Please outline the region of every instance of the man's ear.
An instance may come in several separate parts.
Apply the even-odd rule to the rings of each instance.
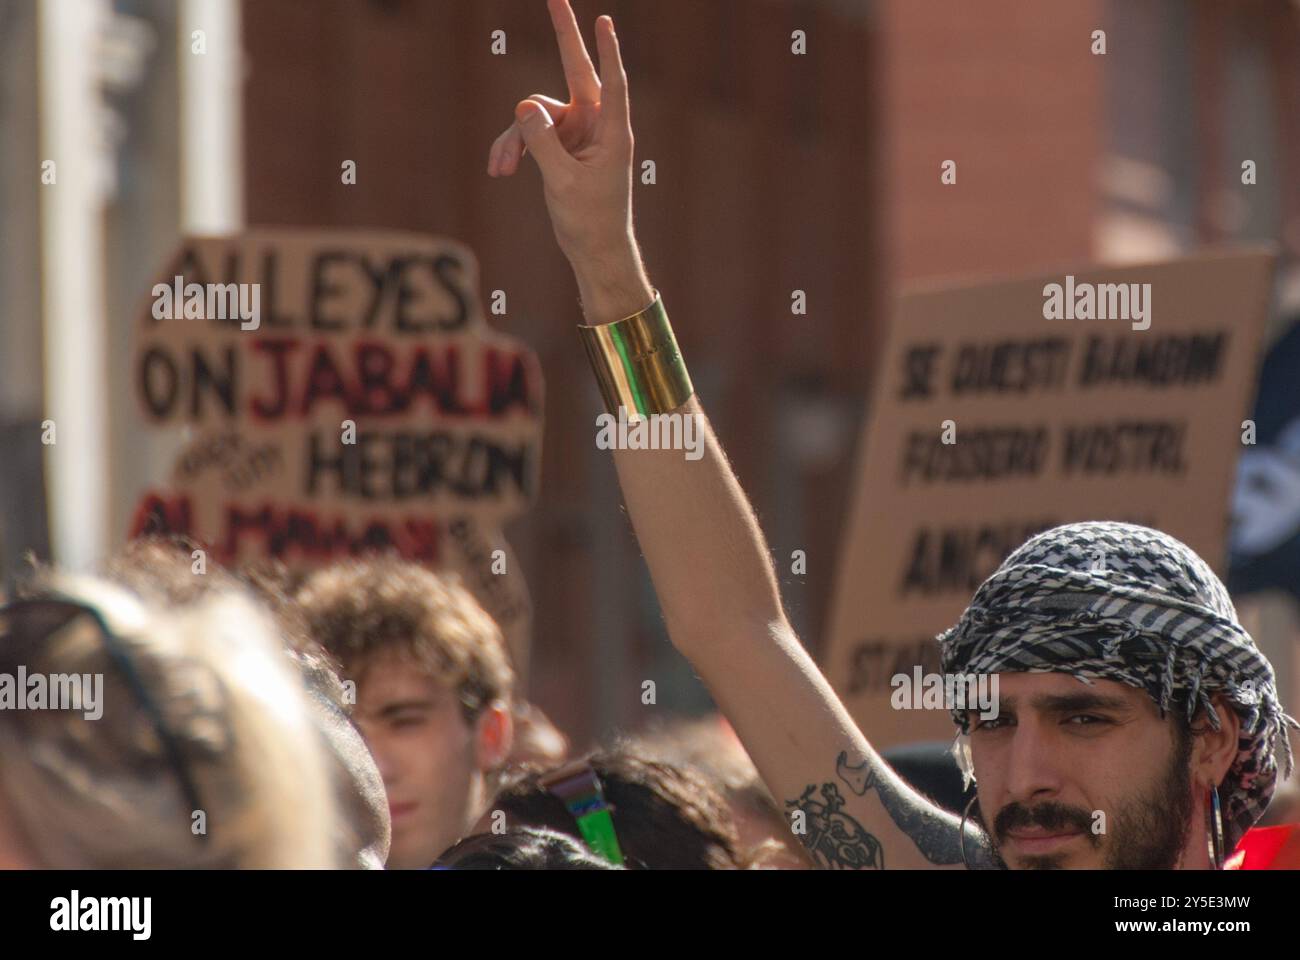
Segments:
[[[476,721],[475,730],[475,748],[477,764],[480,770],[487,771],[494,770],[503,764],[508,756],[513,742],[513,720],[509,706],[501,700],[491,702],[482,710]]]
[[[1207,787],[1220,784],[1236,759],[1242,719],[1221,694],[1212,697],[1212,703],[1219,720],[1220,730],[1214,730],[1203,715],[1193,735],[1192,773],[1195,781]]]

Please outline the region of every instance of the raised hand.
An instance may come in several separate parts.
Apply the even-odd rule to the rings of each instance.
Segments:
[[[601,16],[596,22],[600,75],[593,67],[568,0],[547,0],[556,34],[569,92],[568,104],[537,93],[518,103],[514,123],[495,140],[490,150],[487,171],[490,176],[513,175],[525,151],[532,153],[542,175],[545,198],[556,238],[574,269],[591,323],[618,318],[646,306],[652,295],[639,260],[632,228],[631,196],[633,144],[626,78],[611,17]]]

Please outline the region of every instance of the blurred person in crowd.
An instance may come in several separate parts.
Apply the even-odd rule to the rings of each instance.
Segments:
[[[168,605],[184,605],[212,592],[248,590],[261,601],[274,618],[284,650],[303,679],[311,712],[330,752],[331,774],[345,818],[340,822],[337,840],[344,863],[363,869],[382,869],[389,852],[390,836],[388,805],[379,770],[349,716],[344,688],[325,649],[308,636],[302,616],[288,595],[300,575],[279,563],[269,561],[250,566],[238,577],[205,555],[195,554],[202,548],[187,539],[175,537],[149,537],[133,540],[107,562],[106,576],[146,597],[153,597]]]
[[[393,837],[387,866],[398,869],[427,869],[441,852],[468,833],[492,792],[494,776],[510,753],[513,733],[511,710],[513,674],[499,627],[457,579],[393,557],[341,561],[308,576],[295,596],[309,635],[342,664],[342,677],[355,683],[356,699],[353,717],[377,763],[387,793]]]
[[[464,838],[444,853],[434,865],[434,869],[480,870],[617,870],[622,868],[591,852],[579,841],[566,834],[542,828],[520,827],[506,834],[478,834]]]
[[[696,718],[677,718],[653,724],[620,744],[640,756],[691,767],[712,780],[727,800],[738,837],[738,848],[754,867],[769,869],[809,869],[813,864],[791,829],[791,824],[767,789],[749,757],[725,718],[714,714]]]
[[[513,767],[531,763],[543,766],[557,766],[567,758],[569,750],[568,739],[541,709],[530,702],[517,698],[514,704],[513,716],[514,732],[513,745],[506,764]]]
[[[263,600],[274,615],[292,653],[305,677],[314,712],[337,761],[335,768],[341,801],[352,828],[343,842],[352,855],[348,859],[361,869],[383,869],[388,859],[391,841],[391,826],[387,795],[376,763],[351,717],[352,703],[326,650],[309,635],[302,611],[290,597],[302,574],[277,562],[265,562],[240,570],[241,579]]]
[[[514,175],[527,152],[537,165],[555,238],[573,269],[585,322],[579,331],[609,415],[621,407],[648,416],[689,417],[703,439],[702,456],[686,458],[681,449],[616,449],[613,454],[625,504],[653,579],[672,642],[694,666],[743,741],[768,786],[803,829],[795,830],[820,865],[831,869],[941,866],[1215,868],[1266,808],[1281,766],[1290,773],[1291,753],[1272,668],[1239,622],[1223,585],[1201,558],[1176,539],[1150,528],[1111,522],[1070,524],[1040,534],[1012,553],[977,592],[957,625],[939,638],[944,674],[1000,678],[998,716],[953,708],[966,780],[977,785],[968,819],[944,812],[894,774],[856,724],[790,627],[763,532],[695,393],[662,300],[647,275],[633,229],[632,178],[634,148],[627,83],[612,18],[597,19],[600,73],[591,62],[568,0],[548,0],[570,101],[535,95],[515,103],[513,123],[490,146],[487,174]]]
[[[476,827],[476,834],[504,829],[507,834],[521,827],[542,827],[585,840],[578,818],[587,810],[607,810],[609,830],[623,865],[630,869],[736,869],[751,866],[743,854],[727,801],[705,776],[690,767],[641,757],[624,749],[603,750],[559,768],[513,770]]]
[[[271,617],[242,591],[217,589],[175,606],[141,597],[105,579],[46,572],[21,597],[0,608],[0,677],[26,676],[30,701],[33,677],[46,677],[50,689],[82,679],[81,695],[46,708],[0,709],[0,868],[330,868],[342,865],[334,840],[339,814],[330,780],[329,757],[321,743],[300,680],[285,659]]]

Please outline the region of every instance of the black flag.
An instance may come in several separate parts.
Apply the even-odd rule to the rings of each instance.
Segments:
[[[1300,600],[1300,316],[1264,358],[1253,417],[1256,431],[1255,444],[1244,446],[1239,462],[1234,502],[1228,587],[1236,595],[1272,589],[1284,589]]]

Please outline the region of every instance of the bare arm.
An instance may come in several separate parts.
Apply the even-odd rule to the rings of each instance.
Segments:
[[[673,643],[694,665],[742,740],[772,793],[786,804],[793,828],[821,866],[836,868],[959,866],[963,863],[957,819],[936,807],[897,777],[866,740],[788,625],[765,540],[751,508],[694,396],[679,411],[697,416],[705,437],[704,457],[688,461],[680,450],[619,450],[614,454],[623,495],[657,592]],[[602,17],[597,26],[602,76],[597,79],[566,0],[549,0],[572,98],[568,105],[536,97],[493,146],[488,172],[507,175],[516,171],[525,144],[537,159],[556,236],[574,268],[588,324],[611,322],[640,311],[654,296],[638,254],[631,223],[632,135],[628,115],[626,82],[611,21]],[[966,838],[970,861],[989,862],[973,831]]]
[[[711,429],[706,429],[705,457],[690,462],[677,450],[619,450],[615,457],[624,499],[653,579],[674,645],[690,660],[737,731],[773,795],[785,803],[792,827],[820,865],[834,868],[911,867],[963,864],[957,819],[936,807],[898,778],[866,740],[787,623],[763,533]],[[973,864],[989,860],[973,830],[967,837],[967,855]],[[695,397],[682,410],[704,417]]]

